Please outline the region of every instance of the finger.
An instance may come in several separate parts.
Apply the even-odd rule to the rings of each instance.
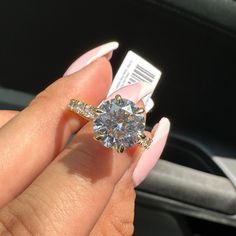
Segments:
[[[149,137],[154,138],[154,146],[151,146],[151,153],[155,152],[155,157],[145,152],[142,155],[140,160],[135,161],[129,169],[117,184],[109,201],[104,211],[89,236],[101,235],[105,234],[106,235],[126,235],[128,236],[133,235],[134,228],[133,224],[134,216],[134,205],[135,197],[134,184],[140,181],[138,184],[143,180],[151,170],[159,158],[162,150],[163,150],[165,142],[163,142],[162,137],[166,140],[166,130],[164,137],[163,134],[164,128],[170,122],[165,118],[153,127],[152,132],[144,132]],[[134,181],[132,180],[134,171],[136,172],[134,176]],[[139,164],[137,167],[137,162]]]
[[[153,141],[149,149],[145,151],[138,162],[133,174],[133,179],[135,187],[136,187],[145,179],[152,169],[155,166],[161,155],[166,143],[170,128],[170,121],[166,118],[162,118],[159,123],[155,125],[152,131],[153,139]]]
[[[40,236],[44,232],[45,227],[50,229],[50,235],[78,235],[88,235],[105,208],[111,196],[116,184],[134,160],[140,156],[141,150],[134,147],[122,154],[117,154],[117,152],[106,148],[99,142],[93,139],[92,123],[89,123],[81,129],[73,141],[59,156],[54,162],[49,165],[46,169],[26,191],[9,205],[10,207],[28,226],[37,225],[36,230]],[[126,97],[130,96],[136,101],[141,99],[140,95],[147,95],[140,91],[140,85],[138,84],[122,89],[126,91]],[[29,212],[26,206],[28,203],[37,213],[37,219],[33,216],[29,219]],[[16,203],[20,201],[21,207]],[[121,90],[120,95],[124,97]],[[36,222],[40,219],[40,224]]]
[[[153,127],[152,132],[144,132],[147,136],[154,139],[154,145],[150,146],[151,154],[155,152],[155,156],[151,155],[145,150],[141,157],[141,160],[137,159],[117,184],[109,201],[104,211],[89,236],[102,235],[102,234],[109,235],[133,235],[134,227],[133,228],[134,212],[134,206],[135,196],[134,185],[139,181],[139,183],[145,178],[159,158],[162,150],[163,150],[165,142],[164,143],[161,137],[166,138],[167,133],[165,131],[169,123],[168,119],[164,118],[157,124]],[[163,131],[165,134],[163,137]],[[139,164],[137,167],[137,162]],[[136,172],[134,176],[134,171]]]
[[[119,43],[117,42],[111,42],[104,44],[97,47],[87,52],[80,57],[70,65],[70,66],[65,73],[64,76],[67,76],[76,72],[80,70],[92,62],[101,57],[106,57],[109,61],[111,58],[114,50],[115,50],[119,47]]]
[[[140,158],[136,158],[132,163],[132,164],[119,181],[116,185],[111,197],[107,205],[99,219],[93,229],[89,236],[104,235],[119,235],[128,236],[133,235],[134,227],[133,223],[134,221],[134,214],[135,198],[136,194],[134,188],[134,184],[132,178],[133,173],[139,159]],[[146,131],[145,133],[148,137],[153,138],[152,133]]]
[[[106,235],[116,235],[129,236],[133,235],[134,228],[133,224],[134,220],[134,216],[135,196],[136,196],[132,179],[132,175],[135,164],[136,163],[132,163],[131,167],[129,168],[116,185],[111,197],[107,205],[99,219],[96,223],[89,236]]]
[[[13,198],[32,182],[32,181],[59,152],[64,146],[70,136],[82,125],[83,119],[78,117],[67,110],[66,106],[71,98],[78,98],[96,106],[106,95],[111,83],[111,68],[109,62],[104,57],[94,62],[84,69],[79,72],[67,77],[58,80],[37,96],[32,103],[9,122],[0,130],[0,150],[1,154],[0,163],[0,187],[1,191],[0,198],[0,206]]]
[[[138,158],[131,166],[125,174],[117,184],[109,201],[106,207],[98,221],[89,236],[104,235],[121,235],[128,236],[133,235],[134,228],[133,224],[134,220],[134,209],[135,197],[136,195],[134,189],[133,174],[140,160]],[[142,158],[141,163],[146,162],[149,166],[149,159],[153,157],[148,155],[144,152],[141,157]],[[154,146],[157,156],[159,156],[160,149],[163,149],[162,145],[164,144],[160,140],[159,144]],[[152,132],[145,132],[146,135],[151,138],[155,135],[158,125],[155,125],[152,130]],[[139,171],[143,172],[139,165]],[[163,122],[160,123],[161,127]]]
[[[16,115],[18,114],[18,111],[10,110],[1,110],[0,113],[0,128],[4,125]]]

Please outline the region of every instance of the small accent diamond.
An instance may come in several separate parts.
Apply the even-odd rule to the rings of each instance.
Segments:
[[[77,113],[81,113],[84,109],[85,104],[83,102],[79,101],[72,99],[74,100],[71,100],[68,106],[70,110],[71,110]]]
[[[95,114],[94,107],[90,105],[87,104],[84,109],[84,116],[90,119],[94,119],[95,118]]]
[[[83,112],[85,104],[84,103],[79,101],[75,107],[75,109],[74,107],[75,112],[79,113]]]
[[[75,106],[77,103],[77,101],[73,99],[72,99],[68,105],[68,108],[73,111]]]

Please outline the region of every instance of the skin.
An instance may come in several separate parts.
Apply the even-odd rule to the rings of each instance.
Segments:
[[[111,83],[112,74],[110,64],[106,58],[100,58],[79,72],[58,80],[37,96],[31,104],[23,111],[19,113],[15,111],[0,111],[0,187],[1,191],[0,202],[0,235],[15,235],[19,236],[36,235],[90,235],[94,236],[105,235],[132,235],[134,230],[133,226],[135,193],[132,178],[133,171],[142,152],[140,148],[134,147],[122,154],[118,154],[104,147],[92,138],[93,134],[91,124],[65,109],[66,105],[71,98],[79,98],[95,106],[105,98]],[[65,146],[68,139],[79,127],[80,130],[70,144]]]

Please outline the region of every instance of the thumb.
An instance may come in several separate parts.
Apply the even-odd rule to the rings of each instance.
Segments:
[[[79,132],[72,142],[45,170],[22,195],[5,207],[0,213],[0,219],[9,231],[14,231],[10,227],[21,227],[25,232],[29,232],[33,235],[88,235],[91,231],[107,205],[114,190],[116,184],[130,166],[141,154],[141,149],[135,147],[121,154],[117,154],[115,151],[106,148],[92,138],[93,134],[91,123],[87,123]],[[149,92],[147,88],[140,84],[134,84],[121,89],[118,93],[123,97],[128,98],[136,103]],[[37,213],[32,215],[32,211]]]

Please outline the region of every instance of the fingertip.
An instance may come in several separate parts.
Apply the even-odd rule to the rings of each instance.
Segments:
[[[113,51],[117,49],[119,47],[119,43],[114,41],[112,42],[106,43],[88,51],[81,56],[71,64],[64,74],[64,76],[66,76],[74,73],[81,70],[82,69],[97,59],[101,57],[105,57],[109,60],[111,59]]]
[[[112,82],[113,73],[111,64],[109,60],[105,57],[100,57],[102,58],[99,58],[93,62],[93,63],[89,65],[90,67],[94,65],[95,67],[96,65],[96,70],[98,70],[100,74],[101,78],[101,80],[104,79],[111,84]]]
[[[87,76],[91,75],[95,77],[95,78],[99,77],[103,83],[107,82],[107,83],[111,84],[112,80],[112,69],[111,65],[109,61],[106,57],[101,57],[92,62],[81,70],[69,75],[65,76],[65,78],[74,79],[80,77],[82,76],[80,75],[88,74]]]
[[[138,162],[133,174],[133,179],[134,185],[135,187],[139,185],[147,176],[155,165],[159,159],[164,148],[166,143],[170,128],[170,121],[166,118],[162,118],[158,124],[158,125],[154,126],[154,127],[153,131],[152,129],[153,141],[149,149],[145,151]]]

